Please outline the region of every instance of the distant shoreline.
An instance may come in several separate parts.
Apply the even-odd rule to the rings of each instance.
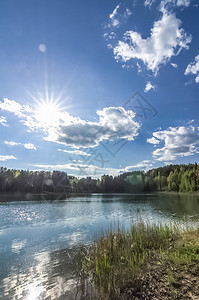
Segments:
[[[94,195],[124,195],[133,195],[150,194],[150,195],[154,194],[165,195],[194,196],[199,196],[199,191],[191,192],[182,192],[162,191],[154,191],[148,192],[150,191],[139,192],[135,191],[137,192],[121,193],[84,193],[86,192],[78,193],[70,193],[67,195],[64,193],[55,193],[51,192],[37,193],[14,192],[12,192],[6,193],[1,191],[0,196],[0,203],[3,202],[27,201],[63,201],[69,199],[73,197],[89,196]],[[15,199],[10,199],[13,197]]]

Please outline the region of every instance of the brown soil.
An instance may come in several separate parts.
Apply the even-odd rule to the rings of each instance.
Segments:
[[[129,283],[129,286],[127,286],[122,290],[121,288],[118,298],[123,300],[130,299],[150,300],[154,299],[158,300],[169,299],[190,299],[199,300],[199,263],[188,266],[190,267],[188,268],[181,266],[177,268],[172,269],[172,266],[164,266],[156,264],[150,265],[149,264],[147,273],[143,276],[138,277],[134,282]]]

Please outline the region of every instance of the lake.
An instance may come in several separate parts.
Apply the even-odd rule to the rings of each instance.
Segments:
[[[141,217],[143,221],[161,223],[177,222],[181,226],[199,226],[199,195],[186,195],[155,193],[149,194],[93,194],[89,196],[85,196],[71,197],[65,200],[53,200],[44,201],[42,197],[37,195],[34,201],[21,201],[26,199],[25,196],[17,196],[17,202],[15,197],[10,195],[0,196],[0,299],[24,299],[28,300],[45,299],[51,300],[56,299],[74,299],[74,294],[76,283],[75,271],[77,267],[78,253],[80,247],[90,243],[112,224],[123,226],[128,228],[132,221],[137,222]]]

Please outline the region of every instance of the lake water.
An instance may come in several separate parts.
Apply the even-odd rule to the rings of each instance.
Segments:
[[[193,195],[161,194],[94,194],[90,196],[72,197],[62,201],[16,201],[15,196],[0,196],[0,200],[5,202],[0,202],[0,299],[32,300],[43,299],[53,300],[54,299],[74,299],[74,294],[70,294],[75,288],[76,280],[75,274],[78,250],[81,245],[89,244],[101,234],[111,224],[120,224],[126,227],[130,226],[132,220],[136,222],[141,217],[144,221],[153,222],[163,222],[161,223],[177,222],[182,226],[188,225],[193,226],[199,226],[199,196]],[[17,200],[25,200],[24,196],[18,196]]]

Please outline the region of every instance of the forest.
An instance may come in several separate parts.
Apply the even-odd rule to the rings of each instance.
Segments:
[[[28,193],[43,193],[47,192],[60,193],[64,193],[67,195],[74,193],[119,193],[138,192],[161,191],[190,192],[199,191],[199,166],[196,162],[195,164],[183,165],[169,165],[150,170],[146,172],[142,171],[135,171],[121,174],[117,176],[104,175],[98,179],[92,179],[91,177],[83,178],[79,178],[69,175],[65,172],[59,171],[35,171],[23,170],[9,169],[2,167],[0,169],[0,193],[13,193],[17,192]]]

